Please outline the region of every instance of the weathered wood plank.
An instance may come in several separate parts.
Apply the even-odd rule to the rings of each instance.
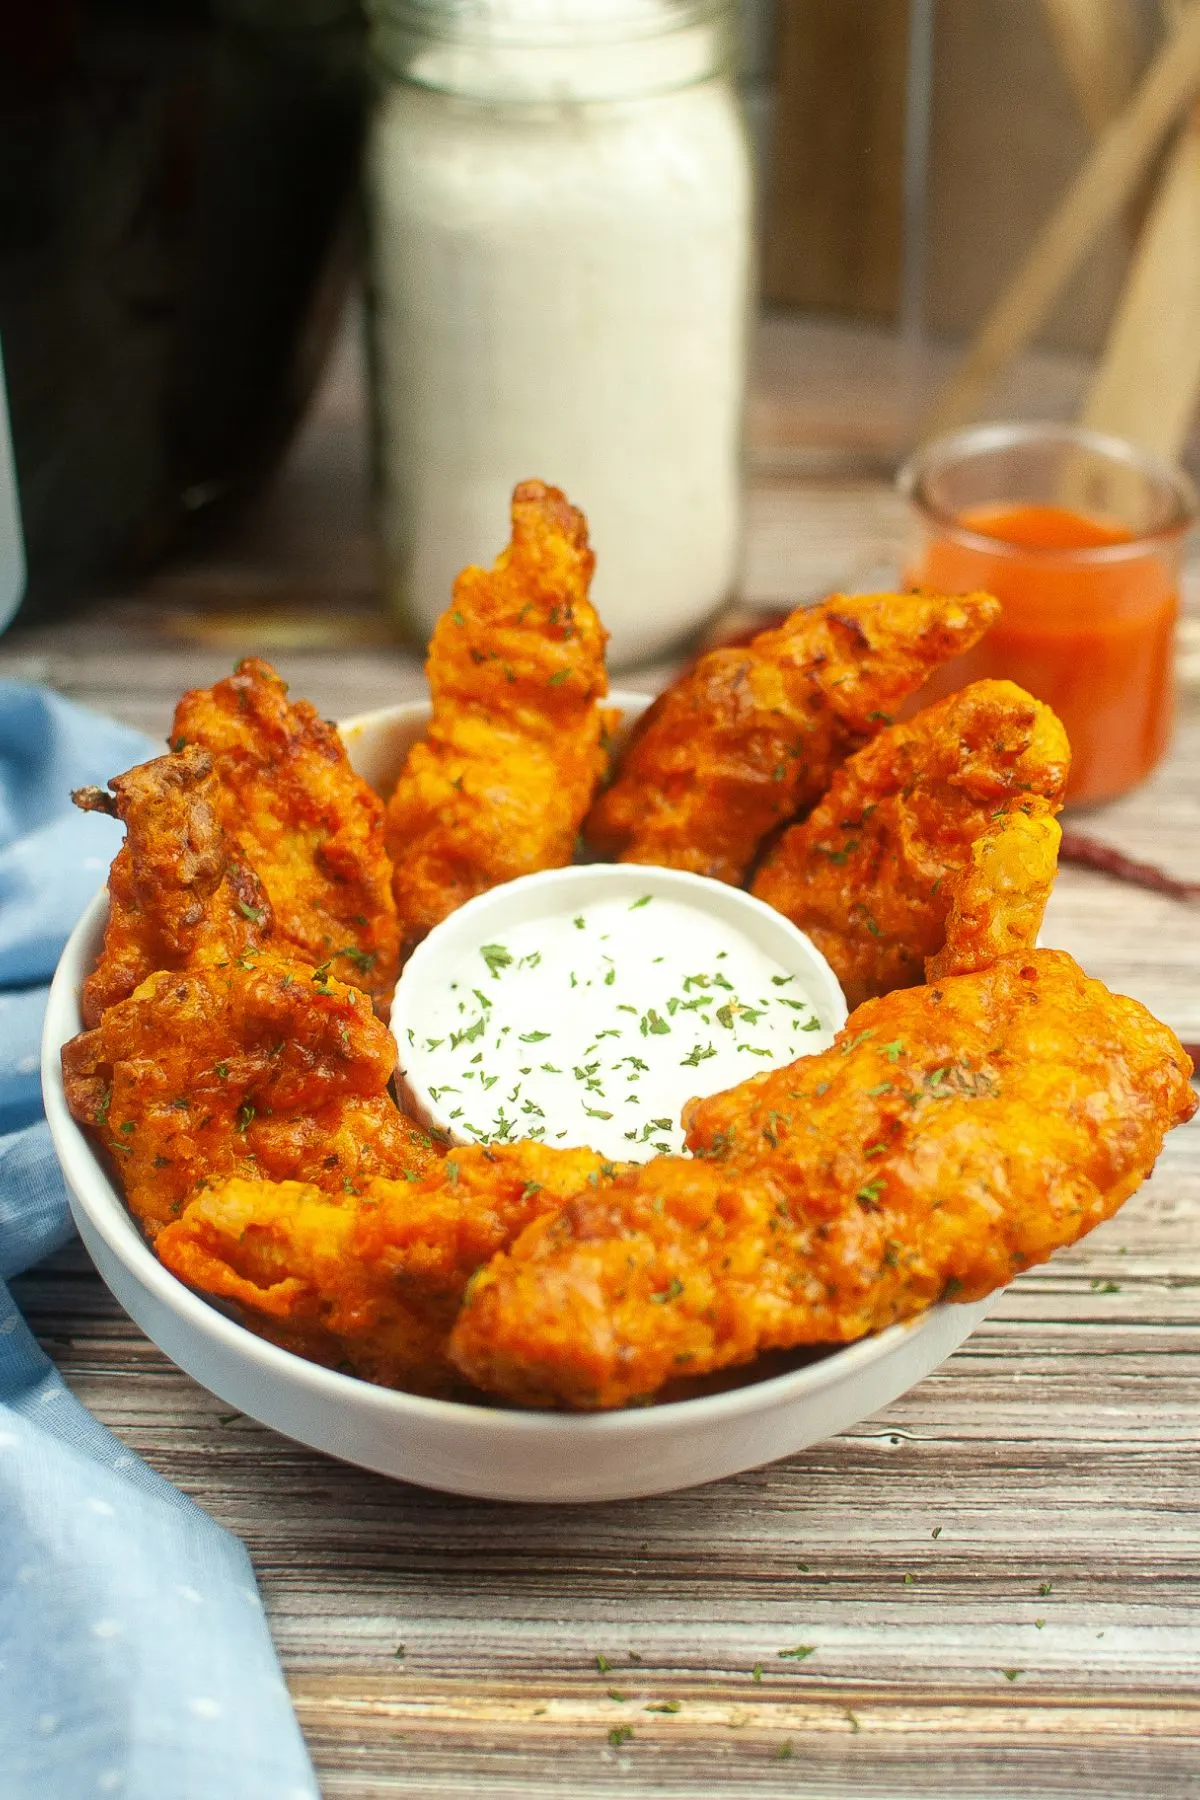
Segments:
[[[443,1793],[611,1796],[639,1791],[668,1796],[727,1795],[892,1797],[906,1792],[940,1796],[1131,1795],[1143,1792],[1148,1772],[1165,1798],[1190,1793],[1190,1739],[1197,1722],[1190,1709],[1043,1703],[1008,1709],[952,1703],[935,1711],[852,1687],[831,1696],[743,1704],[691,1696],[677,1716],[649,1715],[626,1706],[588,1707],[553,1694],[520,1710],[497,1699],[474,1706],[434,1701],[455,1718],[454,1726],[430,1742],[419,1704],[358,1703],[349,1709],[358,1748],[352,1770],[327,1786],[329,1796]],[[295,1690],[301,1721],[313,1736],[343,1715],[336,1705],[317,1706],[302,1685]],[[423,1771],[415,1779],[404,1766],[419,1744]],[[633,1739],[613,1749],[607,1733],[631,1728]],[[539,1766],[548,1772],[539,1779],[526,1771]]]

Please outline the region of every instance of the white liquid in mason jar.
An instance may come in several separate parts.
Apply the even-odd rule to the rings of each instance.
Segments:
[[[750,185],[745,141],[732,84],[723,78],[615,101],[575,99],[581,59],[603,54],[584,47],[531,61],[528,100],[468,98],[394,82],[378,101],[371,149],[374,249],[374,346],[382,530],[393,603],[424,634],[448,603],[453,577],[466,561],[488,564],[508,536],[508,503],[515,482],[533,476],[555,483],[587,514],[598,563],[592,597],[611,634],[610,659],[617,664],[653,655],[709,614],[731,590],[739,551],[740,448],[750,247]],[[430,47],[427,79],[454,84],[454,49]],[[636,50],[652,73],[659,47],[652,38]],[[662,15],[654,0],[643,0],[647,19]],[[503,66],[510,93],[513,52]]]

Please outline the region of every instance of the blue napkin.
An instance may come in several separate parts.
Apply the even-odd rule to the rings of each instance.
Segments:
[[[66,936],[121,842],[121,826],[101,816],[79,814],[69,803],[70,788],[106,779],[159,750],[140,735],[36,687],[0,681],[0,1133],[0,1320],[0,1794],[14,1800],[317,1800],[316,1784],[271,1644],[251,1567],[241,1544],[136,1457],[81,1407],[38,1347],[3,1283],[66,1241],[72,1233],[65,1190],[41,1112],[37,1051],[47,984]]]

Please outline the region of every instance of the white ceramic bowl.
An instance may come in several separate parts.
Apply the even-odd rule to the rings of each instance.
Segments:
[[[456,1126],[467,1091],[460,1087],[462,1058],[454,1051],[453,1001],[448,997],[470,961],[483,981],[478,946],[508,940],[515,929],[547,955],[540,972],[565,985],[563,965],[555,966],[553,929],[596,904],[616,906],[618,918],[649,898],[675,906],[673,930],[686,920],[718,922],[735,945],[759,951],[792,977],[790,1008],[799,994],[813,1006],[817,1036],[792,1037],[799,1024],[794,1010],[784,1020],[790,1036],[775,1041],[770,1067],[828,1048],[848,1017],[844,996],[830,965],[809,938],[782,914],[740,889],[684,871],[654,866],[592,862],[523,875],[470,900],[431,930],[407,962],[392,1005],[391,1021],[399,1056],[397,1083],[405,1108],[455,1143],[477,1142],[475,1133]],[[653,1110],[678,1120],[683,1105],[698,1093],[710,1094],[746,1078],[732,1053],[702,1076],[679,1059],[679,1019],[674,1019],[671,1050],[656,1057],[657,1040],[636,1046],[654,1059]],[[553,990],[534,1004],[538,1020],[566,1034],[540,1047],[537,1056],[554,1055],[570,1068],[586,1058],[588,1040],[598,1027],[585,1002],[573,1004]],[[645,1161],[656,1152],[651,1144],[626,1144],[621,1127],[632,1120],[620,1110],[581,1117],[574,1109],[555,1120],[569,1143],[584,1143],[615,1160]],[[635,954],[647,959],[653,949],[669,953],[656,959],[679,978],[684,969],[669,952],[677,948],[653,913],[637,913]],[[625,984],[607,989],[600,1013],[606,1029],[622,1023],[607,995],[649,1004],[638,983],[653,980],[647,960],[629,982],[630,944],[619,953]],[[528,1030],[531,1023],[529,987],[495,989],[497,1006],[514,1031]],[[529,1055],[528,1049],[511,1056],[504,1087]],[[550,1120],[555,1108],[545,1083],[538,1094]],[[581,941],[572,930],[569,956],[576,967]],[[696,1044],[714,1028],[707,1019],[697,1026]],[[682,1131],[659,1132],[682,1150]],[[575,1089],[569,1097],[577,1108],[590,1096]],[[576,1014],[573,1048],[565,1010]],[[440,1087],[449,1071],[453,1056],[454,1084]],[[443,1031],[444,1037],[429,1039],[429,1030]],[[536,1071],[525,1093],[540,1082]],[[473,1041],[464,1054],[483,1048]],[[512,1010],[519,991],[520,1015]],[[445,1058],[436,1054],[450,1040]]]
[[[160,1264],[142,1238],[90,1142],[68,1113],[61,1076],[60,1047],[81,1029],[78,992],[102,942],[108,895],[94,899],[67,943],[51,989],[43,1040],[43,1088],[49,1126],[68,1186],[76,1226],[102,1277],[136,1324],[185,1371],[231,1406],[309,1446],[379,1472],[437,1489],[485,1498],[537,1502],[603,1501],[677,1490],[758,1466],[822,1440],[882,1408],[941,1363],[971,1333],[987,1303],[939,1305],[917,1319],[793,1368],[698,1398],[602,1415],[545,1414],[428,1399],[378,1387],[323,1368],[258,1338],[184,1286]],[[362,716],[341,727],[350,755],[360,772],[385,793],[428,718],[427,703],[418,702]],[[617,693],[612,698],[630,721],[645,707],[644,697]]]

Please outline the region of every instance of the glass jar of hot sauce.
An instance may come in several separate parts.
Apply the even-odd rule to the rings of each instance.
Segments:
[[[947,593],[988,590],[1003,603],[1002,619],[975,648],[940,671],[921,698],[937,697],[980,677],[1010,678],[1050,705],[1064,722],[1073,751],[1067,800],[1092,803],[1113,798],[1144,780],[1163,756],[1170,741],[1174,691],[1174,638],[1182,545],[1196,513],[1196,493],[1182,472],[1119,439],[1070,425],[1034,423],[984,426],[942,437],[921,449],[899,474],[899,488],[912,504],[914,541],[904,576],[909,585]]]

